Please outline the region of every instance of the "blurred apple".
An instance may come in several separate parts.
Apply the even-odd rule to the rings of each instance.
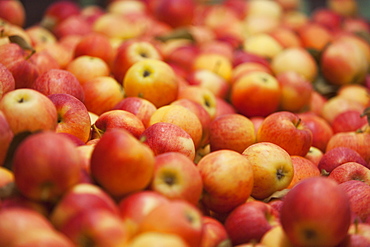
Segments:
[[[75,97],[69,94],[53,94],[48,96],[49,98],[54,104],[57,110],[58,116],[58,123],[55,131],[58,133],[66,133],[71,134],[76,137],[84,143],[86,143],[90,138],[90,134],[91,122],[89,114],[87,109],[83,103]]]
[[[204,192],[201,200],[206,207],[211,210],[218,213],[228,213],[236,207],[246,201],[251,194],[254,182],[254,177],[252,168],[245,157],[236,151],[228,150],[219,150],[210,153],[201,158],[198,163],[197,166],[202,177]]]
[[[333,34],[325,27],[320,24],[316,23],[309,22],[301,27],[297,30],[297,34],[302,43],[302,47],[312,50],[316,52],[322,52],[327,45],[329,45],[333,39]]]
[[[292,243],[291,243],[283,229],[281,225],[281,224],[278,225],[273,227],[265,233],[262,237],[260,242],[263,246],[268,247],[293,247]]]
[[[234,246],[240,244],[244,244],[249,243],[253,241],[260,242],[264,234],[277,225],[279,225],[279,214],[277,210],[267,203],[260,201],[249,201],[251,202],[246,202],[240,205],[230,212],[225,221],[224,225],[231,241]]]
[[[290,29],[294,31],[295,32],[300,28],[306,24],[310,21],[310,16],[306,13],[302,11],[298,10],[291,10],[283,13],[281,20],[281,25]]]
[[[232,70],[232,64],[231,59],[230,59],[225,55],[213,52],[208,53],[206,52],[201,52],[194,58],[193,63],[193,70],[203,70],[203,69],[212,71],[227,81],[231,80]]]
[[[256,142],[256,135],[254,125],[252,121],[248,118],[242,115],[238,114],[225,114],[216,118],[210,123],[209,130],[209,139],[210,147],[212,152],[217,150],[226,149],[232,150],[241,153],[249,146]]]
[[[270,31],[269,34],[272,37],[276,40],[281,44],[283,48],[300,47],[302,46],[302,43],[297,33],[287,27],[281,26],[278,27]]]
[[[294,175],[294,168],[291,157],[284,149],[277,145],[269,142],[259,142],[252,145],[245,149],[242,155],[246,157],[248,164],[252,167],[254,184],[251,196],[256,199],[264,199],[270,196],[275,192],[284,189],[288,187],[292,180]]]
[[[299,117],[299,116],[291,112],[285,111],[279,111],[271,114],[265,118],[258,130],[257,135],[257,142],[271,142],[278,145],[282,148],[286,150],[290,155],[296,155],[305,156],[308,152],[312,144],[312,132]]]
[[[279,105],[281,97],[281,91],[280,86],[276,78],[269,74],[265,72],[251,72],[239,78],[239,79],[232,84],[230,95],[230,99],[232,104],[239,113],[244,115],[247,117],[261,116],[264,117],[278,110]]]
[[[333,121],[339,114],[349,110],[353,110],[359,112],[357,113],[362,114],[365,108],[362,104],[352,99],[350,99],[343,97],[337,95],[332,97],[325,102],[321,110],[321,116],[331,125]]]
[[[80,155],[76,149],[75,145],[67,138],[54,132],[48,131],[44,131],[32,135],[25,139],[17,148],[15,152],[12,166],[17,187],[22,194],[31,199],[51,202],[55,202],[71,187],[79,182],[81,170],[81,160]]]
[[[330,9],[326,7],[320,7],[322,8],[318,8],[312,12],[311,17],[311,18],[313,22],[319,24],[328,29],[331,31],[335,31],[340,30],[340,29],[342,25],[342,16]]]
[[[330,173],[328,177],[333,179],[339,183],[342,183],[351,180],[357,180],[362,181],[370,185],[370,169],[363,165],[359,163],[355,162],[347,162],[333,169]]]
[[[248,37],[248,38],[244,40],[243,47],[244,50],[249,53],[255,54],[267,59],[271,59],[281,52],[283,50],[283,46],[273,37],[270,34],[266,33],[256,33],[258,34],[253,34]]]
[[[41,130],[55,130],[57,126],[57,120],[58,116],[56,108],[52,101],[48,97],[37,91],[32,89],[17,89],[7,93],[0,101],[0,111],[2,111],[6,118],[10,127],[15,135],[25,131],[29,131],[33,132]]]
[[[236,109],[235,108],[230,102],[225,99],[223,99],[218,97],[217,96],[215,101],[216,103],[216,109],[214,117],[215,118],[222,115],[227,114],[232,114],[237,113]]]
[[[293,178],[291,182],[287,188],[290,189],[306,178],[319,176],[322,174],[321,173],[318,167],[313,162],[306,158],[301,156],[293,155],[291,158],[294,169],[294,173]]]
[[[142,143],[126,130],[122,129],[111,129],[104,134],[97,143],[92,153],[90,166],[92,176],[96,182],[110,194],[115,197],[121,197],[133,192],[142,190],[148,186],[153,176],[154,166],[155,161],[153,152],[149,147]],[[125,150],[125,152],[121,152],[121,150]]]
[[[359,84],[351,84],[347,85],[344,85],[339,88],[337,92],[337,95],[344,98],[356,101],[365,106],[366,107],[370,105],[370,99],[369,97],[370,89],[365,86],[367,85]]]
[[[145,144],[151,148],[155,155],[170,152],[177,152],[182,154],[189,158],[190,160],[194,160],[195,156],[195,148],[193,140],[191,136],[183,129],[179,126],[175,124],[166,122],[158,122],[151,125],[145,129],[139,139]]]
[[[322,109],[324,105],[328,100],[328,98],[315,90],[313,90],[311,96],[311,100],[309,105],[308,110],[309,111],[319,116],[321,116]]]
[[[0,111],[0,167],[3,166],[9,149],[14,136],[13,132],[6,118],[6,117],[2,111]]]
[[[66,0],[62,0],[62,1],[55,2],[49,5],[46,9],[42,17],[40,24],[44,27],[48,29],[53,30],[55,27],[57,25],[64,20],[69,17],[78,15],[80,12],[80,8],[78,4],[74,2]]]
[[[342,16],[348,17],[349,16],[354,16],[358,14],[358,3],[354,0],[330,0],[326,3],[328,4],[328,8],[336,13],[337,13]]]
[[[52,31],[58,39],[72,35],[77,35],[84,36],[89,34],[92,33],[93,29],[92,28],[92,24],[87,21],[82,15],[74,15],[66,18],[56,25],[54,27]]]
[[[181,237],[176,234],[171,233],[153,232],[144,232],[137,235],[136,235],[131,239],[129,241],[126,246],[129,247],[142,247],[146,246],[159,247],[174,247],[172,246],[181,247],[187,247],[189,246]]]
[[[233,68],[232,78],[231,80],[231,84],[234,84],[238,79],[251,72],[255,72],[259,71],[260,72],[265,72],[271,75],[272,75],[272,72],[270,68],[260,63],[256,62],[244,62],[237,65]]]
[[[137,62],[129,68],[124,77],[123,86],[127,97],[141,97],[148,100],[153,103],[156,107],[160,107],[170,103],[176,99],[178,94],[178,79],[172,68],[164,62],[156,59],[144,59]]]
[[[342,247],[357,246],[361,247],[362,246],[364,247],[369,245],[370,243],[370,228],[369,224],[365,223],[361,223],[355,222],[356,223],[352,223],[349,229],[347,237],[338,245],[338,247]]]
[[[14,78],[12,74],[7,68],[7,67],[0,63],[0,99],[8,92],[14,90],[15,88],[15,82]]]
[[[23,27],[25,23],[26,18],[26,14],[24,6],[22,2],[18,0],[12,0],[8,1],[1,1],[0,4],[0,18],[5,20],[9,22],[14,25],[16,25],[20,27]]]
[[[346,236],[351,222],[351,213],[350,202],[347,195],[338,185],[338,183],[331,179],[323,177],[312,177],[303,180],[288,192],[284,199],[280,215],[280,219],[283,229],[287,236],[294,246],[335,246],[341,242]]]
[[[231,243],[232,244],[230,240],[227,232],[224,225],[216,219],[210,216],[203,216],[203,234],[200,246],[201,247],[224,246],[231,246]]]
[[[317,167],[321,159],[324,154],[324,151],[322,151],[319,149],[315,147],[311,146],[309,151],[308,152],[304,157],[311,161],[312,161]]]
[[[354,110],[349,110],[338,114],[333,120],[331,124],[334,133],[345,132],[356,131],[363,128],[363,127],[367,126],[368,122],[366,118],[359,113],[358,111]]]

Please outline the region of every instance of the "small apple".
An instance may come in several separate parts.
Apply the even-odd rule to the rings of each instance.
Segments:
[[[333,179],[339,183],[342,183],[349,180],[357,180],[362,181],[370,185],[370,169],[356,162],[347,162],[340,165],[331,171],[328,177]]]
[[[294,155],[305,156],[308,152],[312,144],[312,132],[299,117],[298,115],[291,112],[285,111],[279,111],[271,114],[265,118],[258,130],[257,135],[257,142],[271,142],[278,145],[287,151],[290,155]]]
[[[267,59],[271,59],[281,52],[284,49],[282,45],[273,37],[268,33],[257,33],[251,35],[246,39],[245,40],[243,44],[243,48],[245,51],[249,53],[256,54]]]
[[[242,155],[246,157],[248,164],[252,167],[254,184],[251,196],[256,199],[264,199],[270,196],[275,192],[284,189],[288,187],[292,180],[294,175],[294,168],[291,157],[284,149],[277,145],[270,142],[258,142],[250,146],[243,151]]]
[[[203,234],[201,242],[200,247],[224,246],[231,246],[231,243],[232,244],[224,225],[221,222],[214,218],[210,216],[203,216]]]
[[[224,225],[226,230],[233,245],[245,244],[254,241],[259,243],[264,234],[277,225],[279,225],[279,214],[277,210],[267,203],[260,201],[250,201],[244,203],[240,205],[230,212],[225,221]]]
[[[7,93],[0,101],[0,111],[2,111],[6,118],[8,123],[14,134],[17,134],[26,131],[30,131],[32,132],[40,130],[55,130],[57,126],[57,120],[58,116],[56,108],[52,101],[48,97],[37,91],[32,89],[17,89]]]
[[[202,203],[209,209],[218,213],[228,213],[236,207],[246,201],[251,194],[254,182],[254,177],[252,168],[245,157],[239,153],[235,151],[225,149],[212,152],[202,157],[197,164],[200,173],[202,178],[204,192],[201,199]]]
[[[278,225],[273,227],[265,233],[262,237],[260,242],[263,246],[268,247],[294,247],[293,245],[288,238],[281,225],[281,224]]]
[[[65,19],[69,17],[70,16],[78,15],[79,14],[81,10],[78,4],[77,3],[66,0],[62,0],[62,1],[55,2],[49,5],[46,9],[42,17],[40,24],[44,27],[48,29],[53,30],[55,26]]]
[[[315,10],[314,10],[311,16],[314,23],[317,23],[323,26],[332,31],[336,31],[340,29],[341,27],[343,18],[337,13],[332,10],[328,8],[322,7]]]
[[[333,34],[325,27],[320,24],[316,23],[309,22],[304,25],[297,30],[297,34],[302,43],[302,47],[313,50],[316,52],[322,52],[330,42],[332,42],[333,38]]]
[[[13,0],[9,1],[1,1],[0,4],[0,18],[5,20],[9,22],[14,25],[16,25],[20,27],[23,27],[25,23],[26,17],[25,7],[24,6],[22,2],[18,0]]]
[[[308,152],[304,157],[311,161],[312,161],[317,167],[319,163],[324,154],[324,152],[317,148],[312,146]]]
[[[349,110],[340,113],[334,118],[331,124],[334,133],[345,132],[356,131],[362,128],[368,124],[368,120],[357,111],[355,110]]]
[[[294,246],[335,246],[341,242],[346,236],[351,222],[351,211],[349,198],[343,190],[339,187],[338,183],[331,179],[319,176],[304,179],[289,191],[284,197],[280,215],[281,224],[285,233]]]
[[[55,25],[55,26],[52,30],[52,31],[57,38],[58,39],[72,35],[84,36],[89,34],[93,32],[92,24],[87,21],[82,15],[74,15],[66,18],[59,23]]]

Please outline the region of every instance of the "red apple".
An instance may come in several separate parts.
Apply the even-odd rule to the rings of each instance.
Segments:
[[[17,134],[26,131],[30,131],[32,132],[40,130],[55,130],[57,126],[57,119],[58,117],[56,108],[52,101],[48,97],[37,91],[32,89],[17,89],[7,93],[0,101],[0,109],[4,114],[14,134]]]
[[[13,132],[3,112],[1,110],[0,113],[0,167],[3,165],[7,156],[8,151],[14,136]]]
[[[332,10],[328,9],[329,8],[321,7],[323,8],[318,8],[314,11],[313,12],[311,16],[313,22],[317,23],[323,26],[332,31],[336,31],[340,29],[342,24],[342,20],[343,18],[337,13]]]
[[[52,202],[56,201],[71,187],[79,182],[81,171],[81,157],[72,141],[66,137],[50,131],[44,131],[32,135],[25,139],[17,148],[14,154],[13,164],[13,170],[17,187],[22,194],[31,199]]]
[[[254,182],[254,177],[252,167],[244,156],[235,151],[229,150],[219,150],[209,153],[200,159],[197,165],[198,168],[202,177],[204,192],[201,201],[207,208],[217,213],[228,213],[236,207],[246,201],[251,194]]]
[[[353,213],[355,218],[357,216],[360,221],[366,221],[368,218],[370,214],[370,209],[368,205],[369,205],[370,201],[370,185],[369,185],[364,182],[357,180],[350,180],[340,184],[339,186],[342,190],[346,192],[349,198],[349,202],[351,206],[351,210]]]
[[[349,180],[357,180],[362,181],[370,185],[370,169],[357,162],[347,162],[340,165],[331,171],[328,177],[333,179],[337,181],[338,183],[342,183]]]
[[[324,152],[319,149],[315,147],[310,147],[310,149],[308,153],[304,157],[311,161],[312,161],[317,167],[319,163],[324,154]]]
[[[224,246],[231,246],[231,241],[227,232],[224,225],[221,222],[214,218],[209,216],[203,216],[203,234],[201,242],[200,247]]]
[[[297,34],[301,41],[303,47],[307,49],[310,49],[317,52],[322,52],[325,47],[333,40],[333,34],[325,27],[320,24],[312,22],[309,22],[304,25],[297,30]]]
[[[15,88],[15,82],[14,78],[12,74],[7,68],[6,66],[0,63],[0,99],[8,92],[14,90]]]
[[[367,163],[361,155],[355,150],[351,148],[342,146],[339,146],[325,152],[320,160],[319,164],[318,162],[318,167],[321,171],[325,169],[325,172],[329,173],[337,167],[345,163],[350,162],[355,162],[363,165],[364,166],[369,168],[368,164]]]
[[[367,125],[368,123],[367,119],[363,116],[358,111],[354,110],[349,110],[338,114],[333,120],[331,124],[334,133],[356,131]]]
[[[170,199],[177,199],[184,200],[194,205],[197,205],[203,191],[203,185],[200,173],[193,161],[183,154],[176,152],[165,152],[167,153],[160,154],[155,157],[155,162],[153,178],[150,184],[150,189],[157,192]]]
[[[18,0],[11,0],[9,1],[1,1],[0,4],[0,18],[5,20],[9,22],[14,25],[16,25],[22,27],[24,26],[26,18],[26,15],[25,8],[22,2]]]
[[[81,10],[78,4],[74,2],[66,0],[62,0],[62,1],[55,2],[49,5],[46,9],[42,17],[41,24],[44,27],[48,29],[53,30],[56,25],[70,16],[74,16],[79,14]]]
[[[32,88],[46,95],[49,95],[57,93],[64,93],[69,94],[75,97],[84,103],[84,92],[82,87],[80,83],[76,77],[70,72],[62,69],[52,69],[39,75],[35,81]]]
[[[59,23],[55,25],[52,31],[57,38],[60,39],[64,37],[66,37],[70,35],[77,35],[84,36],[89,34],[93,32],[92,24],[87,21],[82,15],[72,15],[63,20]]]
[[[171,200],[170,202],[164,203],[159,206],[152,209],[144,218],[139,226],[138,233],[151,232],[158,232],[174,234],[181,237],[190,247],[194,247],[199,246],[202,237],[203,227],[203,220],[201,212],[193,205],[183,200]]]
[[[323,177],[311,177],[303,180],[288,192],[286,196],[284,197],[280,215],[280,219],[283,229],[287,236],[294,246],[335,246],[341,242],[346,236],[351,222],[351,211],[349,198],[343,190],[339,187],[338,183],[331,179]]]
[[[145,128],[141,120],[137,116],[130,112],[123,110],[111,110],[101,114],[95,122],[92,127],[93,131],[92,132],[92,138],[100,138],[107,131],[114,128],[121,128],[126,130],[131,133],[134,137],[139,138],[143,132],[144,132]]]
[[[370,245],[370,225],[366,223],[362,223],[354,222],[356,223],[352,223],[349,229],[347,237],[337,246],[340,247],[348,247],[352,246],[365,247]]]
[[[224,149],[234,150],[235,151],[241,153],[249,146],[255,143],[256,139],[256,135],[254,125],[252,121],[248,118],[242,115],[238,114],[225,114],[216,118],[210,123],[209,130],[209,140],[211,151],[214,151]]]
[[[153,176],[154,166],[155,160],[153,151],[147,146],[138,140],[129,132],[123,129],[111,129],[104,134],[96,144],[91,157],[90,167],[92,176],[96,182],[110,194],[115,197],[121,197],[130,193],[142,190],[148,186]],[[125,153],[121,151],[125,149]]]
[[[49,98],[54,104],[57,110],[58,116],[58,123],[56,129],[56,133],[63,133],[70,134],[78,138],[82,143],[86,143],[90,138],[91,126],[91,122],[89,114],[87,109],[81,101],[75,97],[69,94],[59,93],[61,94],[52,94],[48,96]]]
[[[230,212],[225,221],[224,225],[231,241],[233,245],[245,244],[252,241],[259,242],[265,233],[272,228],[277,225],[279,225],[279,214],[277,210],[267,203],[260,201],[249,201],[251,202],[246,202],[240,205]]]
[[[274,143],[278,145],[287,151],[290,155],[294,155],[305,156],[308,152],[312,144],[312,132],[299,117],[299,116],[293,113],[286,111],[279,112],[273,113],[266,117],[262,123],[257,133],[257,142],[270,142]]]
[[[139,247],[143,246],[162,247],[174,247],[172,246],[181,247],[187,247],[189,246],[181,237],[176,234],[171,233],[153,232],[144,232],[139,234],[138,234],[131,238],[126,246],[129,247]]]
[[[214,117],[215,118],[224,114],[232,114],[237,113],[237,112],[234,106],[228,101],[224,99],[217,97],[216,98],[216,111]]]
[[[293,178],[291,182],[287,188],[290,189],[306,178],[320,176],[321,174],[320,170],[317,166],[316,164],[304,157],[300,156],[293,155],[291,157],[294,169],[294,173]]]

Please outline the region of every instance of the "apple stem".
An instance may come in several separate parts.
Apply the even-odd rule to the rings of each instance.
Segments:
[[[94,131],[98,137],[99,138],[101,138],[104,132],[98,128],[97,128],[95,124],[92,126],[92,127]]]
[[[300,119],[302,118],[298,118],[298,120],[296,124],[294,125],[297,127],[300,125],[302,120]]]

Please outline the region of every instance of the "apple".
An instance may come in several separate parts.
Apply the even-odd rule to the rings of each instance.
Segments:
[[[256,63],[261,65],[264,66],[267,71],[265,72],[271,72],[270,63],[267,59],[255,54],[249,53],[241,49],[237,49],[233,51],[233,54],[232,65],[234,69],[239,65],[241,64]]]
[[[90,208],[81,211],[74,216],[68,219],[59,231],[69,238],[75,245],[82,246],[90,245],[99,246],[123,246],[128,240],[128,236],[127,231],[122,221],[117,216],[117,215],[105,209]]]
[[[369,30],[369,26],[368,23],[365,18],[361,16],[356,16],[358,17],[350,17],[344,18],[342,25],[344,31],[353,32],[353,33],[360,32],[366,32]]]
[[[251,72],[241,77],[236,81],[232,84],[231,89],[230,96],[230,100],[232,104],[239,113],[248,117],[260,116],[264,117],[278,110],[279,105],[281,97],[281,91],[280,86],[278,82],[275,77],[265,72],[255,71],[257,72]]]
[[[179,85],[177,77],[172,68],[163,61],[155,59],[145,59],[137,62],[128,69],[124,77],[123,86],[127,97],[141,97],[148,100],[153,103],[156,107],[160,107],[169,104],[177,98]]]
[[[252,121],[248,118],[240,114],[224,114],[212,120],[209,126],[209,140],[210,148],[212,152],[217,150],[226,149],[232,150],[241,153],[249,146],[256,142],[256,135],[254,125]]]
[[[297,47],[301,47],[302,45],[302,43],[297,33],[287,27],[281,26],[280,26],[270,31],[269,34],[272,37],[276,40],[281,44],[283,48]]]
[[[272,73],[271,69],[260,63],[256,62],[244,62],[239,64],[234,67],[231,82],[231,84],[233,84],[240,78],[248,73],[253,72],[259,71],[261,72],[265,72],[272,75]]]
[[[314,90],[311,95],[311,100],[309,105],[308,110],[309,111],[319,116],[323,116],[321,115],[322,109],[323,107],[328,100],[328,98],[315,90]]]
[[[309,151],[308,152],[304,157],[311,161],[312,161],[317,167],[319,163],[324,154],[324,152],[319,149],[315,147],[311,146]]]
[[[3,166],[6,159],[7,155],[9,149],[14,136],[14,134],[6,118],[6,117],[2,111],[0,111],[0,167]]]
[[[283,46],[273,37],[268,33],[257,33],[251,35],[246,39],[244,40],[243,44],[243,48],[246,52],[254,54],[256,54],[267,59],[271,59],[281,52],[283,50]]]
[[[72,141],[66,137],[51,131],[44,131],[34,134],[28,137],[19,145],[15,151],[12,166],[17,187],[22,194],[28,198],[38,200],[49,202],[55,202],[71,187],[79,182],[81,171],[81,157]]]
[[[138,233],[152,232],[156,232],[174,234],[181,237],[188,245],[190,247],[194,247],[199,246],[202,238],[203,226],[203,220],[202,215],[198,208],[192,204],[186,201],[182,200],[171,200],[156,207],[151,210],[143,219],[139,226]]]
[[[105,112],[109,111],[114,109],[114,108],[119,102],[125,98],[124,91],[121,84],[116,81],[113,77],[107,76],[99,76],[89,80],[82,84],[83,89],[85,97],[84,103],[89,112],[93,113],[99,116]]]
[[[301,156],[293,155],[291,158],[294,169],[293,179],[290,183],[287,188],[290,189],[306,178],[320,176],[321,174],[320,169],[313,162],[306,158]]]
[[[253,178],[254,182],[251,196],[256,199],[264,199],[270,196],[275,192],[284,189],[288,187],[292,180],[294,175],[294,166],[291,157],[284,149],[277,145],[270,142],[258,142],[250,146],[243,151],[242,155],[246,157],[248,164],[252,167],[253,173]]]
[[[369,106],[370,102],[369,93],[370,93],[370,89],[365,86],[366,85],[360,84],[348,84],[350,85],[345,85],[340,87],[337,92],[337,96],[338,95],[345,98],[356,101],[360,103],[366,107]]]
[[[276,76],[277,75],[283,72],[290,71],[294,71],[299,74],[303,76],[307,81],[313,82],[317,75],[318,71],[318,66],[316,62],[309,52],[302,47],[291,47],[285,49],[278,54],[272,59],[271,63],[271,67]]]
[[[235,151],[225,149],[212,152],[202,157],[197,164],[200,173],[202,178],[204,191],[201,200],[202,202],[208,209],[217,213],[227,213],[229,212],[239,205],[245,202],[251,194],[254,183],[254,177],[252,168],[247,159],[239,153]]]
[[[152,115],[149,122],[149,126],[159,122],[165,122],[174,124],[178,126],[187,132],[191,137],[194,143],[195,149],[199,148],[201,143],[203,134],[202,131],[202,125],[197,115],[187,108],[183,106],[179,105],[173,105],[169,104],[171,105],[166,105],[158,108]]]
[[[349,198],[334,180],[324,177],[311,177],[303,180],[290,190],[284,197],[280,215],[281,224],[285,233],[294,246],[335,246],[341,242],[346,236],[351,222],[351,211]]]
[[[358,11],[358,5],[356,1],[352,0],[329,0],[327,4],[328,4],[328,8],[336,13],[337,13],[342,16],[347,17],[353,16],[357,15]]]
[[[90,168],[93,179],[104,189],[111,195],[115,197],[121,197],[133,192],[142,190],[148,186],[153,176],[155,160],[153,151],[146,145],[137,140],[128,130],[113,128],[105,133],[96,144],[91,156]],[[125,150],[125,152],[121,152],[120,150]]]
[[[108,12],[124,14],[127,14],[131,12],[138,13],[145,13],[146,11],[146,3],[143,1],[130,0],[126,1],[108,1],[106,8]]]
[[[36,50],[41,50],[43,49],[45,44],[51,43],[55,43],[57,42],[57,38],[55,36],[51,31],[44,27],[40,25],[34,25],[24,29],[28,35],[30,39],[31,44],[35,49]]]
[[[367,220],[370,214],[370,210],[368,206],[370,201],[370,185],[369,185],[364,182],[357,180],[349,180],[338,185],[347,194],[349,198],[349,202],[351,206],[351,210],[354,215],[355,219],[357,217],[360,221],[364,221],[363,222]]]
[[[172,246],[181,247],[185,247],[189,246],[181,237],[175,234],[170,233],[154,232],[144,232],[135,236],[131,239],[128,242],[126,246],[129,247],[141,247],[145,246],[160,247],[174,247]]]
[[[201,175],[193,161],[183,154],[176,152],[168,152],[157,155],[155,158],[155,162],[153,178],[149,187],[152,190],[157,192],[170,199],[175,199],[184,200],[194,205],[197,205],[203,191],[203,185]]]
[[[18,0],[12,0],[10,1],[1,1],[0,4],[0,18],[5,20],[11,23],[11,24],[23,27],[25,23],[26,15],[24,6],[22,2]]]
[[[52,69],[40,75],[36,78],[32,88],[48,96],[49,95],[59,93],[64,93],[69,94],[75,97],[84,103],[84,92],[82,87],[80,83],[76,77],[71,72],[61,69]]]
[[[59,66],[59,69],[66,69],[67,65],[73,60],[73,49],[66,46],[67,45],[62,45],[61,39],[57,42],[49,42],[42,45],[43,46],[38,49],[45,51],[52,56]],[[77,36],[72,36],[75,37]]]
[[[149,127],[149,121],[151,116],[157,109],[154,104],[147,100],[139,97],[126,97],[120,101],[114,106],[112,110],[124,110],[132,113],[140,119],[143,123],[145,128]]]
[[[342,132],[334,134],[330,140],[329,140],[326,151],[328,151],[334,148],[342,146],[342,147],[346,147],[351,148],[358,152],[362,157],[365,161],[367,163],[369,163],[370,161],[369,142],[370,144],[370,133],[362,131],[353,131],[349,132]]]
[[[56,108],[52,101],[48,97],[37,91],[32,89],[17,89],[7,93],[0,101],[0,111],[2,111],[6,118],[8,123],[14,134],[17,134],[26,131],[34,132],[40,130],[55,130],[57,126],[57,120],[58,116]]]
[[[369,166],[362,156],[355,150],[349,147],[339,146],[325,152],[320,160],[319,164],[318,162],[318,167],[321,171],[325,170],[326,174],[331,172],[337,167],[345,163],[350,162],[355,162],[361,164],[366,167],[369,168]]]
[[[226,230],[233,245],[245,244],[253,241],[259,243],[264,234],[277,225],[279,225],[279,214],[277,210],[267,203],[260,201],[250,201],[244,203],[240,205],[230,212],[225,221],[224,225]]]
[[[49,218],[51,222],[56,229],[61,229],[66,223],[70,219],[76,216],[79,212],[84,211],[88,208],[100,209],[104,209],[114,214],[118,215],[118,206],[116,203],[103,189],[96,185],[92,184],[81,183],[75,185],[68,190],[60,199],[55,205],[50,213]]]
[[[366,118],[359,113],[358,111],[354,110],[349,110],[338,114],[333,120],[331,124],[334,133],[356,131],[366,126],[367,126],[368,122]]]
[[[40,25],[48,29],[53,30],[56,25],[70,16],[74,16],[79,14],[81,10],[78,4],[77,3],[66,0],[62,0],[62,1],[55,2],[49,5],[46,9],[43,15],[41,20]]]
[[[226,230],[224,225],[221,222],[214,218],[210,216],[205,216],[204,214],[203,219],[203,234],[202,239],[200,245],[202,247],[223,246],[231,246],[231,242],[229,238],[229,236]]]
[[[271,114],[265,118],[258,130],[257,135],[257,142],[271,142],[278,145],[282,148],[286,150],[290,155],[296,155],[305,156],[308,152],[312,144],[312,132],[299,117],[298,115],[291,112],[285,111],[279,111]]]
[[[139,138],[143,132],[144,132],[145,128],[141,120],[137,116],[130,112],[123,110],[111,110],[101,114],[92,126],[92,138],[101,138],[104,134],[107,131],[114,128],[121,128],[126,130],[131,133],[134,137]]]
[[[288,238],[281,225],[280,224],[278,225],[273,227],[265,233],[262,237],[260,242],[263,246],[268,247],[294,247],[293,245]]]
[[[255,34],[264,33],[268,33],[280,26],[280,18],[268,16],[269,15],[247,15],[244,21],[245,22],[245,26],[246,32],[252,35]],[[265,0],[262,2],[270,2]],[[255,1],[253,2],[257,2],[259,1]]]
[[[104,7],[100,5],[95,5],[94,4],[90,5],[82,6],[82,8],[80,12],[80,15],[84,17],[90,24],[94,23],[97,18],[98,18],[106,12],[106,10]],[[108,6],[107,7],[108,9]]]
[[[131,194],[119,200],[118,203],[119,216],[125,224],[130,236],[136,235],[138,228],[145,217],[156,207],[168,202],[168,198],[152,190],[142,190],[144,191],[139,191]]]
[[[98,57],[95,57],[87,55],[83,55],[83,56],[76,57],[74,58],[67,64],[66,69],[68,71],[75,75],[75,76],[82,85],[88,81],[102,76],[109,76],[110,74],[110,70],[108,64],[102,59]]]
[[[11,23],[0,16],[1,23],[0,26],[1,33],[0,38],[0,44],[5,44],[14,43],[14,40],[17,44],[18,39],[13,40],[12,38],[16,38],[13,36],[18,36],[24,40],[27,44],[31,44],[31,38],[23,27]]]
[[[89,34],[93,31],[92,24],[91,24],[81,15],[73,15],[66,18],[59,23],[55,25],[52,31],[57,38],[60,39],[67,36],[72,35],[77,35],[84,36]]]
[[[365,78],[368,71],[369,66],[367,58],[364,52],[362,52],[360,47],[354,43],[344,39],[335,39],[323,50],[320,61],[320,66],[323,75],[326,80],[330,83],[334,85],[341,85],[361,83]]]
[[[325,120],[329,122],[331,125],[333,121],[339,114],[349,110],[353,110],[359,112],[359,114],[362,114],[365,108],[362,104],[354,100],[339,96],[336,96],[329,98],[324,104],[321,110],[321,115]]]
[[[218,97],[217,96],[215,100],[216,104],[216,111],[214,117],[215,118],[224,114],[232,114],[237,113],[237,112],[235,108],[230,102],[225,99],[223,99]]]
[[[297,30],[306,24],[310,21],[310,16],[308,16],[308,14],[302,11],[296,10],[292,10],[290,11],[284,12],[281,19],[281,25],[290,29],[296,32]]]
[[[318,8],[312,12],[311,17],[311,18],[313,22],[321,25],[331,31],[336,31],[341,29],[343,18],[342,16],[330,9],[326,7],[320,7],[322,8]]]
[[[334,132],[331,124],[328,123],[324,118],[319,115],[315,114],[311,111],[308,112],[298,113],[298,116],[308,129],[310,129],[312,133],[312,146],[317,148],[323,152],[325,153],[327,144],[330,139],[334,134]]]
[[[110,66],[112,63],[115,56],[115,49],[110,41],[108,37],[102,34],[92,32],[85,35],[83,36],[76,45],[74,51],[74,56],[77,57],[85,55],[101,58],[104,61]]]
[[[152,43],[145,40],[141,40],[132,39],[122,42],[116,49],[116,53],[111,66],[111,70],[115,78],[118,82],[122,83],[126,73],[129,68],[135,63],[142,60],[147,59],[153,59],[162,60],[163,58],[158,48]]]
[[[359,163],[355,162],[346,162],[333,169],[330,173],[328,177],[333,179],[339,183],[342,183],[349,180],[357,180],[362,181],[370,185],[370,169]]]
[[[310,49],[316,52],[322,52],[326,47],[333,39],[333,34],[325,27],[320,24],[311,22],[309,22],[304,25],[297,30],[297,34],[302,43],[302,47],[307,48],[305,49]]]
[[[52,56],[49,52],[45,50],[41,50],[41,51],[34,53],[30,59],[30,63],[31,62],[37,67],[39,72],[39,76],[44,73],[48,72],[50,70],[55,69],[59,69],[60,67],[56,58]],[[32,88],[33,84],[32,86],[28,86],[31,88]]]
[[[361,223],[355,222],[356,223],[352,223],[349,229],[347,237],[337,246],[339,247],[360,246],[368,246],[370,243],[370,228],[369,224],[365,223]]]
[[[48,97],[54,104],[57,110],[58,116],[58,123],[55,131],[58,133],[65,133],[70,134],[78,138],[82,143],[86,143],[90,139],[91,123],[90,117],[87,109],[81,101],[75,97],[69,94],[60,93],[48,95]]]
[[[51,246],[68,247],[73,247],[74,245],[65,235],[59,232],[54,230],[44,229],[37,229],[35,230],[27,231],[21,234],[23,236],[21,237],[16,238],[14,242],[12,242],[11,246],[48,246],[53,247]]]
[[[169,152],[177,152],[182,154],[189,158],[190,160],[194,160],[195,156],[195,148],[193,140],[189,134],[183,129],[179,126],[175,124],[166,122],[159,122],[151,125],[145,129],[139,138],[142,142],[150,147],[155,155],[157,155]]]
[[[7,68],[6,66],[0,63],[0,99],[8,92],[14,90],[15,88],[15,82],[14,78],[12,74]]]

